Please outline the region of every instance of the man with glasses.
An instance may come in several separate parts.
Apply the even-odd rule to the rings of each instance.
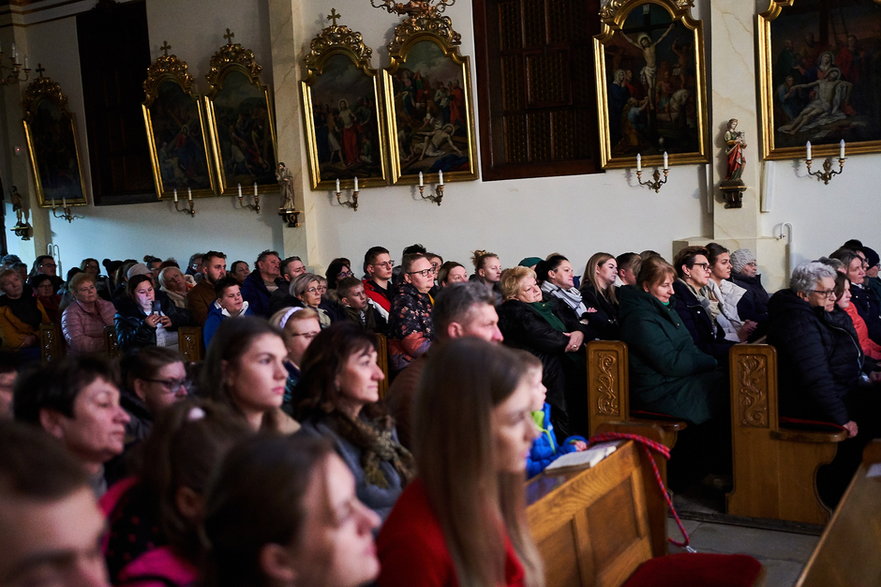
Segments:
[[[433,301],[429,293],[434,283],[434,270],[428,258],[422,254],[406,255],[402,263],[403,271],[403,282],[397,291],[391,307],[389,323],[389,350],[392,369],[399,371],[409,365],[414,359],[427,351],[431,342],[433,331],[431,316]]]
[[[365,275],[363,280],[366,296],[374,301],[384,319],[388,319],[394,295],[394,289],[391,283],[392,273],[394,262],[390,257],[388,249],[380,246],[373,246],[365,253],[364,268]]]
[[[58,291],[64,283],[63,279],[57,275],[57,265],[53,257],[49,255],[41,255],[36,258],[32,270],[29,277],[41,274],[51,276],[54,291]]]

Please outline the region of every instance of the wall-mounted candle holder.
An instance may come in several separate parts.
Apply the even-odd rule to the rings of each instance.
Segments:
[[[351,198],[344,201],[341,198],[342,192],[339,178],[336,181],[336,189],[335,193],[337,201],[340,206],[352,208],[354,212],[358,210],[359,184],[359,179],[355,176]]]
[[[187,202],[183,208],[179,207],[179,199],[176,187],[173,193],[173,201],[175,210],[179,212],[188,213],[193,218],[196,212],[194,208],[194,203],[191,188],[186,189],[188,193]]]
[[[260,210],[260,200],[257,183],[255,181],[253,188],[253,195],[247,197],[254,203],[245,203],[245,200],[242,189],[241,184],[238,184],[237,200],[241,209],[249,209],[259,214]]]
[[[656,167],[652,175],[652,179],[647,181],[642,181],[642,173],[641,154],[637,154],[636,160],[637,166],[636,174],[639,185],[645,186],[653,190],[657,193],[666,182],[669,174],[668,154],[665,150],[663,154],[663,170],[659,171]],[[661,173],[663,173],[663,179],[661,179]]]
[[[806,144],[806,158],[805,162],[808,174],[810,176],[816,177],[818,181],[823,181],[824,185],[828,185],[830,181],[834,176],[842,173],[844,164],[846,160],[845,151],[845,141],[842,139],[839,144],[839,155],[838,162],[840,168],[836,171],[832,169],[833,162],[831,157],[825,159],[822,166],[824,170],[811,171],[812,163],[812,146],[810,140]]]
[[[435,203],[439,206],[441,205],[444,194],[444,190],[445,188],[443,178],[443,170],[438,170],[438,183],[435,188],[433,193],[430,192],[428,196],[424,195],[425,188],[423,172],[419,171],[419,179],[418,188],[420,196],[423,199]]]

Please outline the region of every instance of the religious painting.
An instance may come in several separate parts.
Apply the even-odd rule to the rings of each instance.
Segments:
[[[638,153],[647,165],[659,165],[667,152],[671,164],[707,163],[706,143],[706,89],[702,24],[689,16],[690,0],[612,0],[601,9],[601,33],[594,38],[597,79],[598,116],[600,132],[601,163],[604,168],[634,167]]]
[[[148,76],[144,84],[146,97],[142,106],[152,164],[156,194],[159,199],[203,197],[216,195],[216,181],[210,165],[210,154],[201,101],[192,91],[193,78],[188,71],[188,65],[173,55],[168,55],[169,45],[163,47],[164,55],[158,57],[148,68]]]
[[[211,90],[204,98],[220,193],[228,195],[238,194],[241,188],[248,193],[277,193],[278,187],[276,176],[277,159],[276,137],[273,110],[268,89],[260,80],[262,67],[256,62],[254,52],[232,41],[233,35],[227,28],[226,37],[229,41],[212,56],[207,77]]]
[[[310,176],[312,189],[336,190],[336,182],[340,181],[340,187],[353,188],[355,177],[359,179],[359,187],[371,187],[388,184],[387,151],[381,119],[381,95],[378,74],[370,65],[372,50],[364,45],[361,34],[337,23],[340,15],[333,9],[328,19],[334,22],[312,40],[310,50],[305,58],[306,76],[301,83],[301,93],[309,153]]]
[[[60,85],[42,74],[25,88],[23,105],[24,113],[24,127],[38,203],[42,207],[87,205],[86,192],[77,143],[77,131],[72,113],[68,110],[66,97],[62,92]]]
[[[477,178],[475,137],[473,127],[473,108],[469,61],[459,53],[460,35],[454,31],[449,17],[429,13],[410,17],[396,27],[393,41],[389,44],[390,66],[383,71],[383,78],[393,183],[417,183],[422,173],[426,181],[441,183],[445,181],[472,180]]]
[[[759,74],[763,157],[770,159],[805,158],[806,142],[811,141],[814,156],[837,156],[841,153],[840,141],[845,140],[847,154],[881,152],[881,69],[877,66],[881,53],[881,0],[853,0],[846,2],[827,0],[771,0],[769,9],[758,18]]]

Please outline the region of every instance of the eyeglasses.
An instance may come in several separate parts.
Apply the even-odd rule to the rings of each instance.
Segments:
[[[807,292],[818,294],[822,297],[831,298],[837,297],[834,290],[814,290],[812,289]]]
[[[705,270],[709,270],[710,264],[708,263],[693,263],[692,265],[694,266],[703,268]]]
[[[349,271],[342,271],[338,273],[337,278],[342,279],[347,277],[351,277],[354,275],[353,272]]]
[[[188,393],[192,385],[192,380],[184,378],[186,379],[145,379],[145,381],[161,384],[167,394],[177,394],[182,387],[184,390],[184,395]]]
[[[55,268],[58,266],[54,263],[44,263],[39,266],[44,267],[48,267]]]
[[[407,272],[408,275],[420,274],[423,277],[427,277],[435,273],[435,269],[433,267],[429,267],[429,268],[418,271]]]
[[[311,340],[315,338],[321,331],[313,331],[315,332],[295,333],[289,333],[289,336],[294,337],[302,336],[307,340]]]

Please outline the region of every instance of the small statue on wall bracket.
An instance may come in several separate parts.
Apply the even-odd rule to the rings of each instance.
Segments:
[[[17,220],[11,231],[23,240],[30,240],[32,227],[27,220],[23,199],[18,191],[16,186],[12,186],[11,191],[11,204]]]
[[[742,193],[747,189],[741,178],[746,160],[744,154],[746,147],[744,132],[737,130],[739,120],[732,118],[728,122],[724,135],[724,146],[727,164],[727,172],[726,179],[719,184],[726,202],[725,208],[742,208]]]
[[[290,171],[282,161],[277,164],[276,177],[281,189],[281,193],[283,197],[283,201],[278,210],[279,216],[286,222],[288,227],[294,228],[299,226],[299,215],[302,212],[296,209],[294,201],[294,178]]]

